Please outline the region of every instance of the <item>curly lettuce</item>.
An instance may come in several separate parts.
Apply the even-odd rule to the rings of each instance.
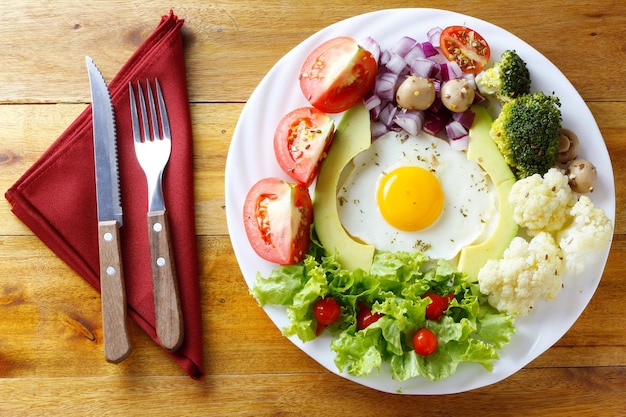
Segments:
[[[441,260],[432,260],[419,252],[376,253],[369,274],[362,270],[349,271],[342,268],[334,256],[324,256],[314,246],[301,264],[278,267],[265,278],[259,274],[251,292],[261,305],[276,304],[285,306],[290,324],[281,329],[285,336],[296,336],[305,342],[314,340],[316,323],[313,314],[313,304],[320,298],[331,296],[341,305],[341,316],[337,322],[328,327],[333,337],[331,348],[336,354],[335,363],[339,370],[360,377],[379,370],[383,362],[389,362],[393,378],[400,381],[416,377],[437,380],[452,376],[461,362],[477,362],[488,371],[492,370],[500,348],[509,342],[515,330],[513,317],[499,312],[489,305],[477,285],[470,282],[448,262]],[[411,339],[416,330],[425,326],[437,334],[439,345],[435,354],[425,357],[415,354]],[[430,301],[421,297],[428,291],[443,294],[455,294],[442,318],[436,321],[426,319],[426,307]],[[374,312],[384,314],[379,320],[362,330],[356,329],[357,302],[365,302]]]

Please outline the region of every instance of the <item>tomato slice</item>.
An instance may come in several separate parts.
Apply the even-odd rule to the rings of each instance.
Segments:
[[[437,350],[438,346],[438,341],[437,337],[430,329],[426,328],[420,328],[414,335],[412,340],[414,347],[415,352],[419,355],[424,356],[428,356],[432,354]]]
[[[304,61],[300,74],[300,86],[304,95],[313,106],[327,113],[339,113],[350,108],[360,101],[374,86],[378,66],[376,60],[371,53],[363,48],[353,39],[349,37],[342,36],[328,40],[312,51]]]
[[[278,178],[264,178],[251,187],[245,200],[243,213],[245,230],[249,241],[255,252],[262,258],[270,262],[281,264],[292,264],[300,262],[306,254],[310,243],[310,228],[313,221],[313,210],[311,197],[306,186],[302,184],[292,184]]]
[[[332,141],[334,133],[334,120],[324,112],[312,107],[304,107],[293,110],[283,117],[277,127],[274,137],[274,150],[277,161],[283,170],[295,180],[308,186],[312,183],[318,172],[320,164],[324,157]]]
[[[443,29],[440,38],[440,45],[442,52],[449,61],[456,61],[464,73],[476,73],[480,72],[490,59],[490,47],[484,38],[477,32],[465,26],[450,26]]]

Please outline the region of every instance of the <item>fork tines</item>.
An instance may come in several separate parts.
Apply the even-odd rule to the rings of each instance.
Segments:
[[[140,105],[141,118],[142,122],[140,127],[136,122],[138,117],[135,96],[132,83],[129,83],[129,87],[133,128],[133,132],[135,139],[143,137],[143,141],[151,140],[151,136],[155,140],[161,140],[161,134],[164,139],[171,137],[169,121],[160,84],[157,78],[155,78],[155,83],[159,108],[159,113],[156,110],[154,95],[148,79],[146,80],[148,103],[150,110],[150,115],[148,115],[146,106],[145,97],[141,83],[137,81],[138,98]],[[159,129],[159,118],[161,127]]]

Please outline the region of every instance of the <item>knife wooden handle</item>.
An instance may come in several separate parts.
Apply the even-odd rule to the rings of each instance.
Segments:
[[[174,261],[172,253],[168,220],[165,211],[148,212],[149,240],[150,244],[155,310],[156,332],[162,346],[169,351],[175,351],[182,345],[184,334],[180,299]]]
[[[126,298],[120,247],[119,226],[117,221],[103,221],[98,223],[99,250],[100,262],[100,277],[105,358],[109,363],[118,363],[124,360],[131,353],[131,347],[128,335],[126,320]]]

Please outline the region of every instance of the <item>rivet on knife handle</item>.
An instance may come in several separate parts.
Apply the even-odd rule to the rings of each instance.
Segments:
[[[183,324],[177,281],[172,253],[168,221],[165,211],[148,212],[149,241],[150,245],[155,309],[156,330],[158,338],[165,349],[173,351],[179,348],[183,341]]]
[[[124,281],[119,241],[119,226],[117,221],[103,221],[98,224],[100,264],[100,275],[104,341],[105,359],[111,363],[120,363],[132,352],[126,325],[126,301]]]

